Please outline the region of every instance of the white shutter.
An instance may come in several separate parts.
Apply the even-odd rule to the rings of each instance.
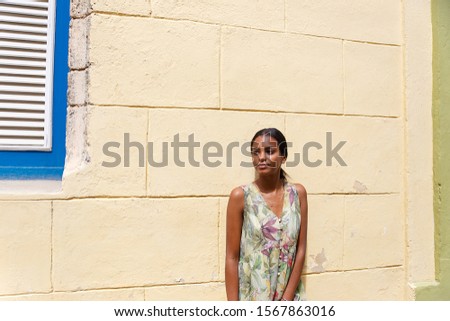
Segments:
[[[51,150],[51,121],[53,82],[53,65],[55,10],[55,0],[0,0],[0,150]]]

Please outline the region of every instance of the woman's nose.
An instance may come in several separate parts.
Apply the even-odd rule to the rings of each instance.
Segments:
[[[261,160],[265,160],[266,159],[266,155],[265,151],[261,151],[259,154],[259,158],[260,162]]]

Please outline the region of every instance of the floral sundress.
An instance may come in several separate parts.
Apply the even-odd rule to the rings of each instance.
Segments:
[[[278,218],[268,206],[255,183],[243,185],[245,203],[240,246],[240,256],[238,268],[239,278],[239,300],[248,301],[254,301],[258,300],[273,301],[280,300],[288,282],[295,259],[297,242],[299,235],[301,221],[298,194],[295,186],[286,182],[284,185],[283,206],[282,214]],[[294,300],[305,300],[304,288],[301,280],[295,294]]]

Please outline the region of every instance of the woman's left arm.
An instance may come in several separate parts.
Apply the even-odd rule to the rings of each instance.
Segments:
[[[290,301],[294,299],[295,292],[299,284],[304,264],[306,251],[307,235],[307,223],[308,213],[307,194],[306,190],[303,185],[299,184],[295,184],[298,194],[300,204],[300,208],[301,222],[300,231],[297,243],[297,250],[295,260],[288,283],[284,292],[282,299]]]

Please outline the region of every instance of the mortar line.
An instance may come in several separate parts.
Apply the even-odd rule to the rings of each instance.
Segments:
[[[401,47],[401,44],[386,43],[370,41],[368,40],[363,40],[351,39],[335,37],[327,36],[316,35],[304,33],[294,32],[287,32],[294,35],[300,35],[308,37],[319,38],[329,39],[334,40],[339,40],[357,43],[362,44],[377,45],[382,46],[397,47]]]
[[[79,196],[74,197],[65,199],[66,200],[89,199],[136,199],[140,198],[145,199],[145,198],[150,199],[175,199],[198,198],[208,198],[227,197],[230,195],[222,194],[211,194],[209,195],[164,195],[142,196],[83,196],[79,197]],[[346,193],[342,192],[340,193],[308,193],[308,195],[329,196],[347,196],[345,195],[354,196],[372,196],[395,195],[400,195],[396,192],[390,192],[368,193],[358,193],[350,192]]]
[[[144,156],[146,160],[145,165],[145,186],[146,194],[147,196],[149,191],[148,186],[148,169],[149,171],[148,164],[148,151],[147,151]],[[146,129],[146,135],[145,139],[148,140],[149,140],[148,134],[149,135],[150,117],[150,110],[147,110]]]
[[[85,66],[87,67],[81,67],[79,68],[75,67],[71,67],[69,71],[69,72],[76,71],[85,71],[89,70],[89,66]]]
[[[344,209],[342,225],[343,237],[342,248],[342,252],[341,267],[344,268],[345,258],[345,232],[346,220],[347,202],[347,197],[345,196],[344,195],[343,200]]]
[[[219,197],[218,202],[218,213],[217,232],[217,262],[218,272],[217,277],[219,277],[221,273],[222,268],[220,265],[220,230],[221,224],[220,226],[221,220],[221,213],[222,215],[221,206],[221,200]]]
[[[200,285],[224,285],[224,281],[206,281],[202,282],[201,281],[197,282],[193,282],[176,284],[171,283],[151,284],[144,285],[140,286],[132,286],[110,287],[88,288],[87,289],[70,291],[70,290],[65,291],[45,292],[35,292],[31,293],[29,292],[10,294],[1,294],[0,297],[12,297],[36,295],[57,294],[63,294],[78,293],[98,291],[103,291],[124,290],[144,288],[168,287]],[[386,270],[398,268],[402,268],[402,265],[388,265],[390,266],[385,266],[365,268],[359,268],[344,270],[329,270],[325,272],[313,272],[305,273],[306,276],[310,275],[314,275],[338,273],[354,272],[367,271]]]
[[[289,115],[301,115],[324,116],[351,117],[377,118],[382,119],[399,119],[401,116],[383,115],[354,114],[348,114],[325,112],[312,112],[300,111],[296,112],[292,111],[278,111],[258,109],[253,109],[237,108],[227,107],[220,109],[220,107],[207,107],[177,106],[178,107],[170,106],[149,106],[141,105],[107,104],[92,104],[92,103],[88,106],[95,108],[124,107],[122,108],[145,108],[150,109],[173,110],[178,110],[176,111],[185,110],[210,111],[248,112],[251,113],[284,114]]]
[[[203,282],[195,282],[185,283],[175,284],[171,283],[165,284],[158,284],[150,285],[146,286],[146,288],[163,287],[161,286],[168,287],[184,286],[197,285],[209,285],[207,284],[215,285],[219,285],[224,284],[224,281],[205,281]]]
[[[345,97],[346,79],[345,74],[345,40],[342,40],[342,114],[346,115],[345,114],[345,108],[346,104]]]
[[[68,107],[71,108],[86,108],[87,106],[87,104],[69,104]]]
[[[216,285],[220,285],[224,284],[224,281],[207,281],[203,282],[196,282],[175,284],[171,284],[167,283],[157,284],[138,286],[132,286],[110,287],[88,288],[87,289],[77,290],[56,291],[52,292],[28,292],[9,294],[1,294],[0,298],[5,297],[14,297],[23,296],[38,295],[61,294],[70,294],[90,292],[99,291],[108,291],[123,290],[138,289],[142,289],[160,287],[174,287],[179,286],[202,285],[209,285],[207,284]]]
[[[219,102],[219,110],[223,110],[222,93],[222,50],[223,42],[222,44],[223,38],[222,40],[223,29],[221,24],[219,32],[219,61],[218,72],[219,80],[218,84]]]
[[[73,20],[81,20],[87,18],[93,14],[93,12],[90,8],[89,11],[83,15],[79,16],[71,16],[70,19]]]
[[[152,15],[153,13],[151,12],[148,14],[127,13],[115,12],[106,11],[100,10],[94,10],[96,11],[92,11],[92,14],[104,15],[121,17],[140,18],[146,18],[157,19],[158,17]]]
[[[92,199],[92,200],[121,199],[151,199],[155,200],[166,199],[180,199],[203,198],[209,198],[228,197],[228,194],[219,194],[197,195],[186,195],[141,195],[119,196],[98,195],[78,196],[70,196],[58,198],[41,198],[37,197],[33,198],[31,197],[24,199],[19,198],[17,199],[23,202],[32,202],[37,200],[46,201],[66,201]],[[332,192],[328,193],[324,192],[308,192],[308,195],[313,196],[343,196],[347,195],[356,196],[368,196],[399,195],[399,192],[378,192],[370,193],[342,192],[336,193]],[[0,203],[10,201],[10,197],[5,199],[0,199]]]
[[[358,268],[338,270],[328,270],[324,272],[306,272],[305,275],[317,275],[335,273],[357,272],[366,271],[386,270],[391,269],[400,268],[404,266],[400,264],[395,264],[393,265],[382,266],[376,267],[362,268]]]
[[[0,294],[0,298],[17,297],[25,296],[38,295],[49,295],[55,293],[62,293],[60,292],[19,292],[21,293],[5,294]]]
[[[51,203],[50,224],[50,276],[51,292],[55,291],[54,290],[54,283],[53,268],[54,262],[53,258],[54,256],[53,245],[54,241],[53,230],[54,219],[53,221],[54,213],[54,209],[53,207],[54,203],[52,200]]]
[[[284,34],[298,35],[307,37],[328,39],[335,40],[343,40],[360,43],[378,45],[392,46],[397,47],[402,46],[394,43],[387,43],[365,40],[351,39],[347,39],[336,37],[331,36],[317,35],[305,33],[292,31],[279,30],[275,30],[260,28],[239,25],[223,24],[216,22],[212,22],[183,18],[165,17],[149,15],[129,14],[111,12],[103,11],[96,11],[92,13],[103,15],[117,16],[126,17],[134,17],[151,19],[160,20],[192,22],[202,24],[216,26],[224,25],[223,26],[252,30],[268,32]]]

